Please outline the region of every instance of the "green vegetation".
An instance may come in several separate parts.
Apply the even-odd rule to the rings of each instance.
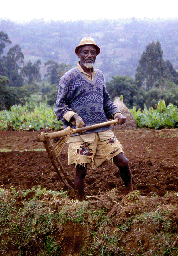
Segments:
[[[146,50],[143,52],[139,61],[139,64],[136,70],[136,72],[135,79],[138,86],[139,87],[145,86],[146,89],[149,90],[154,86],[158,86],[158,88],[161,83],[162,85],[162,81],[167,80],[171,81],[177,84],[178,80],[178,74],[169,60],[165,61],[164,62],[163,56],[163,52],[161,48],[161,44],[158,40],[156,44],[155,42],[150,43],[146,46]]]
[[[57,130],[61,129],[62,125],[62,122],[57,120],[54,110],[45,103],[41,103],[38,105],[32,102],[31,103],[27,103],[23,106],[19,105],[15,105],[10,108],[10,112],[6,110],[0,111],[0,129],[9,130],[33,130],[48,129]]]
[[[40,59],[37,59],[34,63],[30,60],[26,63],[24,55],[20,46],[16,45],[12,46],[8,51],[5,49],[11,42],[8,36],[5,32],[1,31],[0,34],[0,101],[0,110],[9,110],[12,105],[19,104],[23,105],[27,102],[29,102],[30,97],[36,93],[43,95],[43,101],[45,101],[52,106],[56,102],[57,89],[57,85],[60,78],[69,68],[71,66],[61,63],[59,64],[53,60],[49,60],[42,65],[44,65],[43,69],[47,69],[42,80],[41,71],[41,65],[42,63]]]
[[[1,255],[11,255],[12,251],[14,256],[19,255],[46,255],[50,256],[65,255],[73,255],[75,254],[83,256],[92,255],[128,255],[144,255],[145,252],[149,255],[177,255],[178,251],[177,242],[177,212],[174,204],[177,197],[177,193],[167,193],[163,198],[155,197],[142,197],[139,191],[135,191],[119,199],[116,190],[112,190],[107,194],[103,194],[95,201],[85,201],[81,202],[69,199],[65,192],[49,191],[40,187],[22,191],[17,191],[12,187],[8,190],[0,189],[0,204],[1,208],[0,221],[1,228],[0,251]]]
[[[6,110],[0,111],[0,130],[38,130],[43,129],[56,130],[60,130],[62,127],[62,121],[58,121],[54,112],[53,107],[51,107],[45,103],[40,103],[38,104],[34,102],[30,102],[25,104],[24,106],[20,105],[15,105],[11,107],[9,111]],[[155,129],[170,128],[174,128],[178,127],[178,107],[170,103],[167,107],[164,100],[160,100],[156,106],[156,109],[150,108],[145,107],[143,111],[140,109],[136,110],[136,106],[129,110],[133,115],[133,116],[137,123],[138,127],[143,128],[143,127]]]
[[[163,52],[159,40],[157,43],[153,42],[146,46],[146,49],[143,53],[139,61],[139,65],[136,69],[135,79],[127,76],[120,76],[112,77],[111,81],[107,82],[107,89],[113,100],[117,96],[123,95],[124,102],[128,108],[133,108],[135,105],[136,109],[142,108],[142,111],[146,105],[147,108],[151,107],[155,107],[159,100],[165,100],[167,105],[171,103],[178,106],[178,73],[173,67],[169,60],[164,61],[163,56]]]
[[[164,100],[160,100],[158,103],[156,110],[155,111],[152,107],[148,109],[147,108],[145,104],[145,108],[142,112],[141,109],[136,110],[135,106],[132,110],[130,110],[133,115],[133,116],[137,123],[138,127],[142,128],[144,127],[157,129],[166,128],[173,128],[178,127],[178,107],[173,105],[174,104],[170,104],[166,107],[165,101]]]

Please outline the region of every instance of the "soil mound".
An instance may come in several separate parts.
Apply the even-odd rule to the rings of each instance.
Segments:
[[[124,116],[126,116],[127,120],[126,118],[126,123],[122,125],[119,126],[119,129],[124,129],[126,128],[131,129],[135,129],[137,128],[137,124],[133,116],[129,110],[123,102],[117,98],[115,98],[114,103],[115,104],[117,105]]]

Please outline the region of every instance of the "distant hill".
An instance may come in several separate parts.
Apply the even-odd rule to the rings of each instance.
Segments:
[[[6,20],[0,20],[0,31],[6,32],[13,44],[19,44],[25,56],[25,60],[28,61],[29,59],[33,61],[39,58],[43,62],[52,59],[60,63],[61,62],[75,66],[77,61],[77,57],[74,52],[74,50],[83,36],[92,36],[101,49],[101,53],[98,57],[96,63],[96,67],[101,69],[104,73],[108,81],[112,76],[123,75],[127,75],[134,77],[136,68],[141,55],[145,48],[150,42],[159,40],[163,51],[163,57],[165,60],[169,59],[177,71],[178,69],[178,20],[137,20],[133,18],[129,20],[111,20],[85,21],[67,22],[55,21],[47,22],[35,20],[28,23],[17,23]]]

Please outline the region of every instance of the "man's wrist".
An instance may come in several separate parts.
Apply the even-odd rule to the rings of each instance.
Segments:
[[[68,122],[70,122],[72,118],[76,113],[72,111],[68,111],[64,114],[63,118]]]

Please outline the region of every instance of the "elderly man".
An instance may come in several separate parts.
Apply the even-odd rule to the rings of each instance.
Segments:
[[[59,82],[58,92],[55,110],[58,120],[62,119],[64,127],[70,126],[73,128],[78,128],[108,121],[108,119],[118,119],[120,124],[125,123],[126,119],[122,114],[116,105],[111,102],[105,84],[104,78],[102,73],[99,69],[94,69],[94,64],[97,56],[100,52],[100,48],[98,47],[93,39],[89,37],[84,37],[75,50],[79,60],[77,67],[72,69],[63,75]],[[86,175],[87,165],[91,163],[94,166],[98,167],[104,162],[113,159],[114,164],[119,168],[121,177],[128,191],[132,191],[133,189],[131,172],[129,166],[127,158],[124,156],[122,146],[108,126],[105,127],[86,132],[85,134],[76,134],[69,139],[68,156],[68,164],[74,164],[76,168],[74,183],[77,199],[81,201],[84,199],[84,179]]]

